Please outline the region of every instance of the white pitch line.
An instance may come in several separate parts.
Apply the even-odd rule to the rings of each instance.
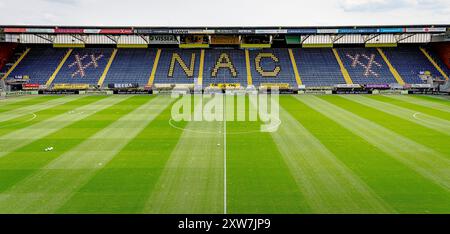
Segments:
[[[223,132],[224,136],[224,214],[227,214],[227,144],[226,139],[227,139],[226,135],[227,129],[226,123],[227,125],[226,112],[226,96],[224,96],[223,101],[224,99],[223,112],[223,116],[224,128]]]

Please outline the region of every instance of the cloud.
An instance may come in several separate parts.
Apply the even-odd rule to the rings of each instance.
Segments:
[[[357,11],[388,11],[406,7],[411,4],[414,4],[415,0],[394,0],[396,1],[388,0],[343,0],[340,5],[343,10],[348,12]]]
[[[343,0],[339,5],[344,11],[349,12],[376,12],[400,10],[410,9],[425,10],[435,10],[436,12],[440,12],[450,9],[450,3],[446,0]]]
[[[0,23],[6,25],[15,25],[22,24],[37,25],[108,26],[314,26],[369,25],[416,24],[449,24],[448,16],[450,12],[449,0],[318,0],[310,1],[288,0],[278,0],[275,5],[273,0],[229,0],[225,2],[221,0],[196,0],[194,5],[192,1],[180,0],[160,1],[152,0],[14,0],[0,0],[0,8],[3,3],[2,10],[9,14],[0,14]]]
[[[44,0],[44,1],[49,3],[52,4],[62,4],[73,5],[77,5],[78,2],[79,4],[79,0]]]

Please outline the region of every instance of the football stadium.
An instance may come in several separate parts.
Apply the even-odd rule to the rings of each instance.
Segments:
[[[425,25],[334,27],[119,27],[23,26],[0,26],[0,214],[342,214],[450,214],[450,25]]]

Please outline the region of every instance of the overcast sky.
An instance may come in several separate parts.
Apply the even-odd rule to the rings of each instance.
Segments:
[[[408,24],[450,24],[450,0],[0,0],[0,25],[32,25],[129,26],[308,26],[381,25]]]

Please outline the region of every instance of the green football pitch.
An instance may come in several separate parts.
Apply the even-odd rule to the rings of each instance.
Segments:
[[[221,214],[288,213],[450,213],[450,101],[449,97],[376,95],[316,95],[280,96],[280,125],[276,132],[260,132],[262,121],[187,121],[171,122],[172,107],[177,100],[162,96],[49,96],[19,97],[0,100],[0,213],[217,213]]]

